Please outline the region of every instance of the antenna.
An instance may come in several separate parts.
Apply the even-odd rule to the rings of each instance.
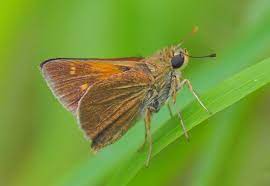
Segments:
[[[180,52],[186,56],[190,57],[191,58],[206,58],[210,57],[211,58],[216,57],[216,53],[208,54],[210,55],[198,56],[192,56],[187,54],[183,52]]]
[[[186,37],[185,35],[184,37],[181,41],[177,46],[178,47],[180,47],[183,43],[197,32],[198,32],[199,28],[198,26],[194,26],[191,32],[187,34],[186,33]]]

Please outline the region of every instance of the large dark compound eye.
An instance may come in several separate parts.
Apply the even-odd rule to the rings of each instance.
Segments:
[[[176,56],[172,57],[171,62],[173,68],[177,68],[181,67],[184,63],[184,59],[185,61],[184,55],[181,54],[177,54],[179,55],[174,55]]]

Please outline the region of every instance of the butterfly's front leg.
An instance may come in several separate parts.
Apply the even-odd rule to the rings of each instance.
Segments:
[[[192,86],[192,85],[188,79],[184,79],[181,81],[180,82],[180,77],[178,81],[178,85],[177,89],[180,90],[182,89],[184,85],[187,85],[190,91],[202,107],[209,113],[210,113],[210,112],[201,100],[197,94],[194,90]]]

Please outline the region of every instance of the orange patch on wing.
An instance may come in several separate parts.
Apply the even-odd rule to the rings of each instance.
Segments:
[[[119,66],[111,64],[105,63],[107,62],[103,63],[97,62],[91,62],[93,63],[89,63],[91,70],[96,71],[102,74],[112,74],[121,73],[122,71],[119,67]]]
[[[72,66],[71,66],[70,70],[70,74],[73,75],[75,74],[76,67]]]

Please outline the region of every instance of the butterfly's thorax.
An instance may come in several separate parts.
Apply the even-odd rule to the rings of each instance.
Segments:
[[[172,79],[175,73],[171,65],[171,64],[170,60],[173,54],[172,54],[170,49],[166,48],[155,55],[149,58],[145,59],[145,63],[150,72],[153,79],[152,86],[149,90],[147,97],[145,99],[144,104],[144,108],[149,107],[154,112],[158,112],[160,108],[166,101],[170,95],[171,93],[172,83]]]

